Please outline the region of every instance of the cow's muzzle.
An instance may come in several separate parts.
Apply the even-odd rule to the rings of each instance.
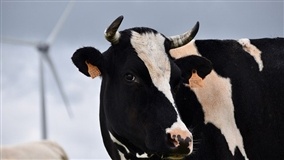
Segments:
[[[193,149],[193,137],[191,133],[187,130],[183,130],[176,128],[168,132],[167,133],[167,139],[170,150],[169,154],[163,156],[167,159],[181,159],[185,157],[186,156],[191,154]]]

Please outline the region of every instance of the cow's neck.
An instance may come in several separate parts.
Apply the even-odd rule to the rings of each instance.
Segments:
[[[231,94],[232,94],[231,87],[230,78],[224,78],[220,76],[213,70],[204,80],[204,87],[198,88],[192,88],[192,90],[196,95],[200,103],[201,103],[204,114],[204,124],[211,123],[219,129],[224,136],[228,144],[228,146],[233,156],[237,147],[238,147],[245,159],[247,159],[246,153],[244,149],[243,141],[242,136],[235,122],[234,111],[234,107]]]
[[[220,76],[213,70],[204,80],[204,87],[190,88],[195,94],[202,107],[204,114],[204,124],[211,123],[219,129],[224,136],[229,148],[233,156],[235,153],[235,149],[238,147],[242,155],[247,159],[247,156],[244,148],[242,136],[236,124],[234,114],[234,105],[232,100],[232,96],[231,83],[229,78],[224,78]],[[197,48],[194,39],[191,42],[184,46],[177,49],[171,50],[171,56],[177,59],[191,55],[195,55],[202,56],[199,52]],[[259,55],[258,51],[256,55]],[[262,69],[260,66],[260,70]]]

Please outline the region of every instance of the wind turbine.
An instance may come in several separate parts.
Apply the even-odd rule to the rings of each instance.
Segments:
[[[44,41],[32,41],[16,39],[4,37],[2,38],[2,42],[7,43],[21,45],[28,45],[34,47],[38,50],[40,56],[39,57],[39,73],[40,91],[40,95],[41,99],[40,103],[41,107],[41,111],[42,135],[42,139],[47,139],[47,125],[46,108],[45,97],[44,76],[44,66],[43,62],[46,61],[51,70],[52,73],[54,77],[61,96],[63,100],[65,106],[69,117],[72,117],[72,114],[71,109],[69,105],[67,97],[65,94],[57,72],[52,60],[49,54],[49,51],[50,47],[53,43],[64,23],[69,15],[74,4],[74,2],[70,1],[61,15],[53,29],[46,40]]]

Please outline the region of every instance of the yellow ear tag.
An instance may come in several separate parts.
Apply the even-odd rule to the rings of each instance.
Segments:
[[[84,62],[86,63],[88,68],[88,72],[93,80],[95,77],[102,75],[101,74],[101,73],[99,69],[97,69],[99,68],[91,64],[86,61]]]
[[[192,70],[192,75],[189,80],[189,86],[190,88],[194,88],[203,87],[203,82],[202,78],[198,76],[197,72],[194,68],[194,70]]]

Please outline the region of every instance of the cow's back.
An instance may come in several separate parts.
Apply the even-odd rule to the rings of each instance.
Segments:
[[[254,40],[242,39],[238,41],[234,40],[197,40],[188,45],[183,47],[183,51],[177,51],[181,53],[170,53],[179,58],[192,55],[196,55],[204,57],[211,61],[213,66],[213,70],[204,80],[208,89],[206,87],[180,90],[178,104],[183,119],[189,127],[195,127],[194,136],[198,142],[195,146],[197,152],[191,157],[198,159],[231,159],[233,154],[235,154],[234,158],[240,159],[238,155],[246,155],[250,159],[283,159],[284,155],[284,70],[284,38],[277,38],[273,39],[256,39]],[[223,124],[230,124],[223,121],[231,121],[235,121],[235,127],[232,127],[234,136],[228,133],[228,127]],[[228,107],[232,109],[232,118],[224,118]],[[218,118],[208,118],[209,113]],[[206,96],[212,98],[212,101],[207,101]],[[236,146],[235,151],[229,146]],[[237,143],[240,139],[244,143]],[[217,106],[220,110],[216,111]],[[231,140],[232,136],[235,140]]]

